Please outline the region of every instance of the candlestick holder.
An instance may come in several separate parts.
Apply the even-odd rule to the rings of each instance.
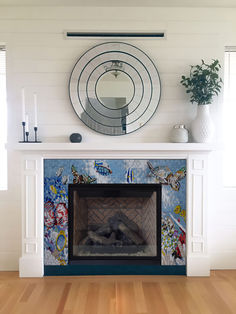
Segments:
[[[29,138],[29,131],[24,130],[26,129],[26,122],[22,122],[23,134],[23,141],[19,141],[19,143],[41,143],[41,141],[38,141],[38,136],[37,131],[38,133],[38,127],[34,127],[34,141],[30,141]]]
[[[22,121],[22,125],[23,135],[23,141],[19,141],[19,143],[24,143],[28,142],[27,133],[25,129],[26,129],[26,122],[24,121]],[[28,135],[29,137],[29,132]]]
[[[25,142],[25,126],[26,124],[23,120],[22,122],[23,136],[23,142]]]
[[[26,136],[26,142],[29,142],[29,132],[27,131],[25,132]]]
[[[34,127],[35,137],[35,141],[33,142],[37,143],[41,143],[41,141],[38,141],[37,137],[37,133],[38,129],[37,127]]]

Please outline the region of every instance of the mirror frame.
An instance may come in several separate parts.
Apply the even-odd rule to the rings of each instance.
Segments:
[[[161,95],[161,83],[159,74],[156,67],[151,59],[140,49],[130,44],[122,42],[107,42],[95,46],[85,52],[76,63],[70,76],[69,83],[69,95],[72,106],[75,112],[83,123],[95,131],[107,135],[122,135],[134,132],[146,124],[155,113],[159,103]],[[107,72],[108,65],[115,61],[125,66],[122,71],[130,77],[134,85],[134,94],[130,102],[126,105],[119,109],[110,109],[99,101],[96,91],[96,85],[101,75]]]

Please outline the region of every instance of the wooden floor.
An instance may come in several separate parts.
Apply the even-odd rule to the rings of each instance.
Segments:
[[[97,314],[154,314],[171,313],[175,314],[182,313],[190,314],[192,313],[201,314],[219,314],[236,313],[236,271],[213,271],[210,278],[189,278],[182,276],[112,276],[78,277],[45,277],[41,279],[20,279],[17,272],[0,272],[0,313],[4,313],[8,314],[13,313],[35,314],[39,313],[48,314],[58,313]]]

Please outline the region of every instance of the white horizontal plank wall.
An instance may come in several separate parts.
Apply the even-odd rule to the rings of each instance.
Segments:
[[[187,74],[189,70],[189,65],[197,63],[202,59],[209,61],[213,58],[217,58],[223,63],[224,46],[235,44],[236,40],[236,26],[236,9],[192,8],[123,8],[35,7],[0,7],[0,44],[6,44],[7,50],[7,71],[9,143],[13,144],[21,139],[21,87],[25,86],[26,98],[26,109],[29,113],[31,126],[33,122],[32,116],[33,110],[33,92],[38,93],[39,114],[38,114],[40,138],[45,142],[68,142],[69,135],[73,132],[78,132],[82,134],[84,142],[92,143],[145,142],[169,142],[169,132],[175,123],[185,123],[188,127],[195,114],[196,106],[189,105],[189,99],[179,82],[182,74]],[[162,97],[156,113],[148,124],[135,133],[120,137],[112,137],[100,135],[89,129],[80,122],[73,110],[68,97],[68,80],[73,66],[80,55],[93,45],[105,41],[101,39],[94,40],[90,39],[65,40],[62,33],[66,30],[87,31],[155,31],[164,30],[166,34],[166,39],[131,39],[131,43],[139,47],[149,55],[157,66],[160,74],[162,85]],[[21,244],[20,240],[20,162],[19,154],[14,151],[9,151],[8,159],[9,183],[9,190],[5,192],[0,192],[0,215],[5,218],[0,220],[0,237],[5,240],[0,242],[0,269],[18,269],[18,261]],[[212,113],[216,124],[220,121],[220,114],[221,98],[212,107]],[[217,130],[216,139],[221,132]],[[214,224],[214,218],[210,223]]]

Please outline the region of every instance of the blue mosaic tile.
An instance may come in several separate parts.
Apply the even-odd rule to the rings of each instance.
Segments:
[[[106,183],[123,184],[151,184],[155,183],[162,184],[162,228],[161,232],[162,244],[162,248],[161,265],[185,265],[186,227],[186,160],[182,159],[126,159],[95,160],[85,159],[44,159],[44,214],[45,218],[44,231],[44,257],[45,265],[64,265],[68,264],[68,183],[79,183],[102,184]]]

